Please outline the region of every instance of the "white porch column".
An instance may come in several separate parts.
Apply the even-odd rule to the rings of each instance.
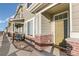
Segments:
[[[69,7],[70,5],[70,37],[72,37],[71,33],[72,35],[72,3],[70,3]]]
[[[41,13],[39,13],[39,19],[38,17],[39,23],[39,35],[41,35]]]

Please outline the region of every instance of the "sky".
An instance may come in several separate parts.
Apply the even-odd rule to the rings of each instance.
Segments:
[[[0,31],[4,31],[5,27],[9,26],[8,25],[8,22],[9,18],[13,16],[15,14],[18,3],[0,3]]]

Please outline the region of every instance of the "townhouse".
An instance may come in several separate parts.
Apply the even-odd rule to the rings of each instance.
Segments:
[[[38,3],[34,4],[30,3],[28,3],[23,6],[25,6],[27,7],[26,11],[27,10],[25,14],[23,15],[27,17],[25,17],[24,28],[24,30],[27,40],[28,38],[32,45],[33,44],[35,47],[36,48],[39,50],[47,49],[44,47],[52,45],[51,37],[52,39],[51,34],[51,33],[49,29],[51,29],[50,24],[51,23],[47,23],[51,21],[50,20],[46,20],[43,21],[42,18],[43,17],[41,12],[40,14],[39,11],[43,9],[44,8],[45,8],[50,5],[52,4],[47,3],[49,4],[42,3]],[[45,21],[47,21],[45,23],[43,22]],[[46,24],[47,24],[47,25],[46,26]],[[43,29],[43,27],[44,27],[44,28]]]
[[[24,11],[22,4],[20,4],[17,6],[16,13],[13,19],[14,25],[14,33],[17,32],[23,34],[24,33],[23,29],[24,31],[24,19],[23,15]]]
[[[78,10],[79,5],[78,7],[79,4],[71,3],[73,4],[69,3],[28,3],[24,5],[27,6],[26,13],[24,15],[26,16],[24,24],[24,31],[26,35],[26,38],[30,38],[29,39],[34,46],[39,50],[44,50],[48,52],[51,52],[51,49],[53,44],[57,45],[61,45],[61,44],[65,46],[66,44],[64,43],[70,44],[68,45],[72,46],[70,53],[72,55],[79,55],[79,51],[78,53],[79,49],[78,47],[79,45],[79,32],[78,34],[79,30],[78,16],[79,12],[78,14],[79,8]],[[55,50],[54,48],[55,52],[58,52],[53,54],[60,55],[60,53],[59,49],[55,48]]]
[[[71,4],[70,5],[70,38],[67,39],[68,43],[70,43],[71,44],[73,48],[71,52],[72,55],[79,55],[79,16],[78,18],[79,11],[78,6],[79,8],[79,3],[73,3]]]
[[[66,44],[67,44],[72,47],[72,49],[69,53],[72,55],[79,55],[79,24],[78,20],[79,22],[79,16],[78,18],[79,12],[79,8],[78,10],[79,4],[77,3],[24,3],[26,4],[22,4],[18,5],[16,12],[16,14],[14,18],[13,19],[14,24],[13,27],[13,32],[17,32],[25,34],[25,35],[27,39],[24,39],[28,41],[33,45],[34,45],[35,48],[41,51],[43,50],[50,53],[51,52],[55,55],[62,55],[60,54],[60,50],[61,49],[57,48],[52,49],[53,45],[55,45],[65,48]]]
[[[10,18],[8,23],[8,27],[6,29],[8,33],[9,36],[13,36],[13,21],[12,23],[13,18]]]
[[[14,16],[14,17],[9,19],[8,27],[8,31],[11,35],[12,37],[14,32],[15,34],[17,32],[21,34],[24,34],[24,19],[23,15],[24,11],[24,6],[23,8],[22,4],[19,4],[17,7],[16,12]]]
[[[26,38],[30,38],[28,39],[32,40],[32,44],[39,50],[43,50],[49,52],[51,52],[51,47],[52,49],[53,44],[59,45],[59,42],[60,44],[63,40],[64,39],[68,37],[69,37],[69,26],[68,22],[69,24],[69,15],[68,17],[69,13],[69,4],[67,3],[68,4],[62,3],[38,3],[34,4],[29,4],[29,7],[27,3],[27,8],[28,12],[26,12],[26,21],[24,22],[25,24],[25,28],[24,26],[25,30]],[[66,25],[68,24],[68,26]],[[65,34],[64,32],[65,30]],[[60,34],[61,32],[61,36]]]

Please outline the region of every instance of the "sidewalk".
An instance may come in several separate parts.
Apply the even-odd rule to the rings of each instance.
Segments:
[[[34,48],[30,47],[32,49],[32,53],[31,51],[27,51],[18,49],[15,48],[13,44],[12,45],[11,43],[10,48],[8,55],[11,56],[45,56],[46,53],[42,52],[36,51]],[[26,46],[26,48],[27,48],[27,47]],[[48,55],[47,54],[47,56],[48,56]]]
[[[51,51],[50,53],[43,51],[41,52],[36,50],[36,49],[29,45],[28,42],[22,43],[24,42],[19,41],[14,43],[18,43],[18,45],[19,45],[22,47],[24,47],[24,46],[23,46],[20,45],[24,44],[25,44],[25,45],[25,48],[23,49],[18,49],[14,46],[12,42],[12,38],[7,36],[7,35],[4,34],[4,35],[0,37],[1,38],[3,39],[1,40],[0,41],[0,46],[1,44],[0,49],[0,56],[54,56]],[[31,49],[33,51],[28,51]],[[63,54],[62,54],[60,55],[65,55]],[[15,45],[17,46],[17,44]],[[56,52],[55,51],[55,53],[56,53]]]
[[[32,51],[24,50],[16,49],[12,43],[11,39],[12,38],[8,37],[9,43],[10,41],[10,46],[9,53],[6,55],[11,56],[50,56],[52,55],[46,52],[40,52],[36,50],[30,46],[28,46],[28,48],[26,46],[26,50],[27,49],[31,48],[29,49],[32,49]],[[27,42],[26,45],[28,45]]]

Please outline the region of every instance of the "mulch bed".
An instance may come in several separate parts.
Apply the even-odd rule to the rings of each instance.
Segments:
[[[13,44],[17,49],[24,50],[31,52],[33,51],[33,48],[23,41],[18,41],[14,40]]]

